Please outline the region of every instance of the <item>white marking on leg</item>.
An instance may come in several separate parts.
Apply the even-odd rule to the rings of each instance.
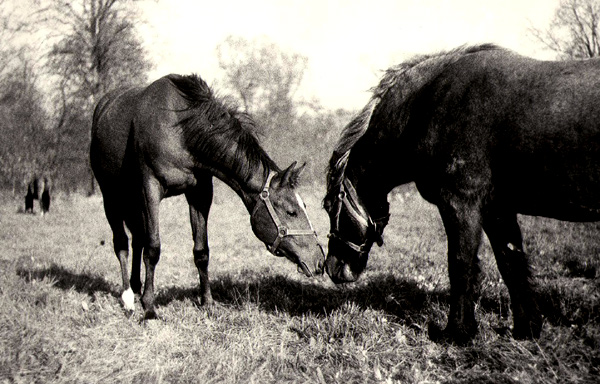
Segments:
[[[135,296],[131,288],[129,288],[123,292],[121,297],[123,302],[124,308],[129,311],[134,311],[134,298]]]

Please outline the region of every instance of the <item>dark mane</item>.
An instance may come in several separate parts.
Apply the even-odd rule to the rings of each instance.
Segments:
[[[340,189],[351,150],[368,129],[371,118],[376,107],[390,89],[394,88],[399,101],[405,100],[410,95],[437,76],[446,66],[469,54],[482,51],[503,49],[493,44],[483,44],[474,46],[464,46],[451,50],[428,55],[419,55],[386,70],[378,85],[372,89],[373,95],[367,104],[349,123],[343,130],[330,160],[327,175],[327,192],[324,202],[326,207],[331,197],[337,195]]]
[[[258,169],[260,164],[266,169],[280,170],[261,147],[255,134],[256,128],[254,120],[247,114],[239,111],[235,108],[218,99],[204,80],[195,74],[187,76],[170,75],[169,79],[177,89],[188,105],[187,111],[192,111],[191,115],[183,119],[179,123],[186,141],[195,157],[200,161],[212,165],[223,164],[226,158],[225,153],[231,153],[233,147],[235,161],[234,164],[228,164],[233,170],[237,174],[247,181]]]

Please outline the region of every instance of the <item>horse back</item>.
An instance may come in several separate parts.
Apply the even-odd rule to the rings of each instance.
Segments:
[[[412,120],[427,129],[421,132],[419,148],[432,173],[466,195],[483,193],[520,213],[577,221],[600,220],[600,108],[600,60],[590,60],[559,62],[537,61],[502,50],[469,55],[451,65],[432,82],[421,89],[412,108],[418,117]]]
[[[182,158],[186,159],[190,156],[181,149],[181,137],[175,127],[186,112],[187,104],[174,87],[170,79],[174,74],[157,80],[146,87],[112,91],[98,102],[94,113],[90,154],[91,165],[101,189],[116,188],[120,185],[138,180],[138,174],[146,168],[152,169],[158,178],[169,179],[172,162],[179,164]]]

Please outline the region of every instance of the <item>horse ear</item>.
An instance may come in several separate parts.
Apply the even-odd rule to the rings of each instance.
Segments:
[[[295,160],[284,172],[281,181],[282,184],[286,184],[294,188],[298,185],[299,178],[305,167],[307,163],[303,163],[300,167],[296,168],[297,163]]]

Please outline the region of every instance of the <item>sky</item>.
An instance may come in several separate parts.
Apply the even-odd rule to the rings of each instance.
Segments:
[[[279,45],[284,51],[302,54],[308,58],[308,67],[299,91],[299,96],[308,100],[316,98],[327,108],[360,109],[370,98],[369,89],[377,84],[383,70],[416,54],[425,54],[454,48],[463,44],[492,42],[531,57],[550,59],[555,56],[541,47],[528,32],[530,27],[545,28],[550,23],[560,0],[345,0],[212,0],[160,0],[142,2],[141,6],[148,24],[140,30],[144,43],[156,68],[148,75],[153,80],[169,73],[197,73],[211,84],[215,84],[222,75],[216,59],[216,48],[228,35],[241,36],[249,39],[265,37]]]

